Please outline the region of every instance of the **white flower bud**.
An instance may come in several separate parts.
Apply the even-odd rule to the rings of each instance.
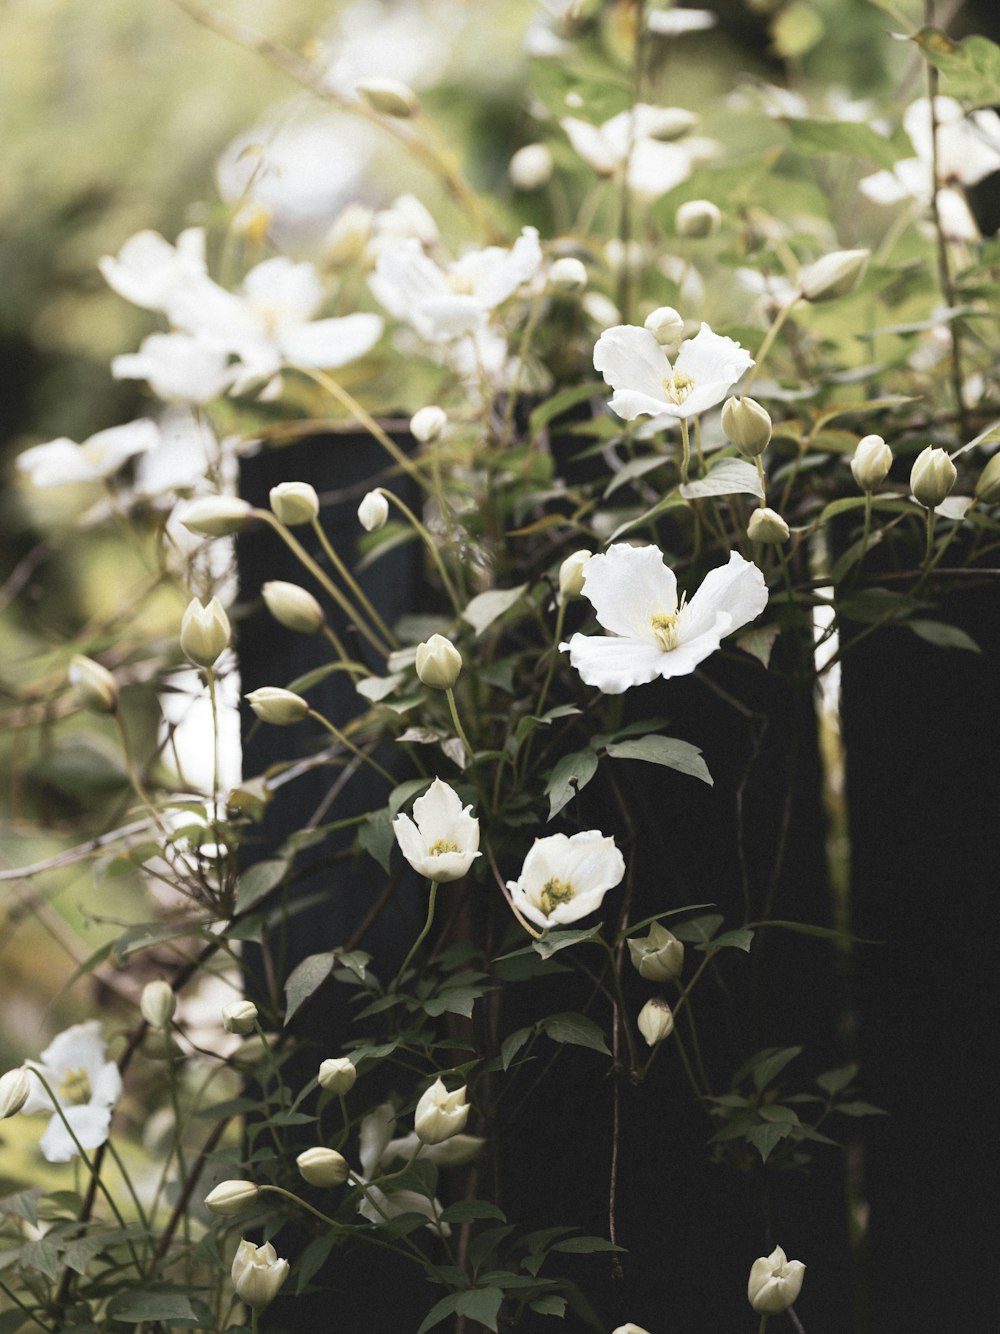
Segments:
[[[448,420],[447,415],[443,409],[436,405],[429,405],[418,410],[410,420],[410,430],[416,440],[421,443],[430,443],[438,439],[444,431]]]
[[[283,726],[298,723],[308,715],[309,709],[308,702],[302,697],[288,690],[278,687],[262,687],[245,695],[254,714],[262,721],[271,725]]]
[[[779,513],[769,507],[758,507],[752,514],[747,525],[747,534],[751,541],[762,544],[778,545],[788,540],[790,533],[788,525]]]
[[[915,499],[928,509],[934,509],[949,495],[957,479],[957,469],[945,449],[928,446],[919,455],[913,465],[910,477],[910,488]]]
[[[414,1130],[423,1144],[437,1144],[463,1131],[469,1116],[470,1106],[466,1099],[466,1085],[450,1094],[439,1077],[424,1093],[418,1101],[414,1114]]]
[[[553,159],[550,151],[544,144],[535,143],[526,145],[514,153],[508,165],[508,175],[513,185],[518,189],[524,191],[533,191],[541,188],[550,180],[554,169]]]
[[[218,537],[231,535],[245,528],[252,514],[252,505],[238,497],[221,495],[200,497],[190,502],[179,511],[178,518],[182,525],[197,536]]]
[[[118,705],[118,687],[114,676],[103,665],[84,655],[75,655],[71,658],[68,670],[68,680],[81,706],[97,713],[114,713]]]
[[[192,599],[183,615],[179,638],[180,646],[186,657],[196,665],[207,668],[212,667],[222,652],[229,646],[231,639],[231,627],[227,616],[217,598],[213,597],[206,606],[197,599]]]
[[[357,1078],[357,1070],[352,1061],[346,1057],[324,1059],[320,1065],[318,1075],[318,1082],[321,1087],[338,1095],[346,1094],[354,1085]]]
[[[176,1008],[176,996],[170,985],[165,980],[159,979],[150,982],[144,987],[140,1001],[140,1011],[144,1020],[154,1029],[168,1029]]]
[[[629,1322],[624,1325],[617,1327],[612,1334],[649,1334],[646,1330],[631,1322]]]
[[[801,295],[810,302],[818,302],[847,295],[857,287],[867,267],[871,252],[867,248],[833,252],[800,270],[799,281]]]
[[[755,1312],[768,1315],[780,1314],[789,1308],[798,1298],[804,1277],[805,1265],[798,1261],[788,1261],[782,1249],[777,1247],[769,1256],[759,1258],[753,1263],[748,1282],[748,1299]]]
[[[223,1026],[227,1032],[239,1035],[245,1035],[253,1032],[258,1016],[257,1008],[252,1002],[245,1000],[239,1000],[230,1003],[223,1007],[222,1014]]]
[[[378,491],[370,491],[365,495],[358,508],[358,518],[363,528],[370,533],[382,528],[387,521],[389,513],[389,505],[385,496]]]
[[[1000,499],[1000,453],[993,455],[985,466],[976,483],[975,490],[976,499],[985,504],[996,504]]]
[[[304,588],[286,581],[267,581],[262,587],[262,596],[269,611],[280,624],[293,631],[306,634],[316,633],[324,624],[325,616],[322,608],[314,596]]]
[[[851,468],[854,479],[860,489],[865,492],[872,492],[884,481],[891,467],[893,456],[891,450],[880,435],[870,434],[860,439],[851,461]]]
[[[559,293],[568,294],[582,291],[586,287],[588,279],[586,267],[579,259],[571,256],[564,256],[555,260],[549,269],[548,280],[549,286]]]
[[[412,88],[403,82],[392,78],[370,77],[360,81],[355,85],[357,93],[373,109],[381,114],[397,118],[408,118],[416,115],[419,110],[419,102]]]
[[[297,1155],[296,1162],[300,1174],[309,1184],[320,1187],[332,1187],[344,1184],[350,1174],[350,1169],[346,1159],[338,1151],[324,1147],[312,1147]]]
[[[747,457],[756,457],[762,454],[770,441],[772,433],[772,423],[769,413],[754,399],[745,397],[730,397],[724,404],[721,415],[721,424],[728,439]]]
[[[18,1067],[0,1075],[0,1120],[4,1120],[15,1115],[22,1109],[30,1093],[30,1080],[27,1070],[23,1067]]]
[[[627,942],[632,963],[642,977],[653,982],[676,981],[680,976],[683,968],[684,944],[667,929],[655,922],[651,924],[648,936],[630,938]]]
[[[718,207],[709,200],[700,199],[686,202],[678,208],[675,217],[675,228],[679,236],[695,239],[702,239],[717,233],[721,227],[722,215]]]
[[[566,557],[560,566],[558,580],[560,602],[566,602],[582,596],[584,585],[584,573],[593,553],[582,548]]]
[[[637,1025],[642,1036],[651,1048],[666,1038],[672,1032],[674,1025],[673,1013],[665,1000],[657,997],[646,1002],[638,1016]]]
[[[435,634],[417,646],[415,664],[418,677],[423,684],[435,689],[446,690],[452,688],[457,680],[463,666],[461,654],[446,636]]]
[[[651,312],[644,322],[644,327],[653,334],[658,344],[668,351],[677,347],[683,337],[684,321],[674,307],[665,306],[658,308]]]
[[[235,1216],[255,1204],[260,1196],[259,1188],[251,1182],[238,1180],[228,1180],[220,1183],[205,1197],[204,1204],[211,1212],[224,1216]]]
[[[319,514],[320,507],[318,495],[314,487],[307,482],[283,482],[270,489],[269,498],[272,511],[281,522],[289,527],[311,523]]]
[[[236,1295],[245,1303],[255,1310],[263,1309],[273,1301],[290,1272],[288,1260],[279,1259],[271,1242],[259,1247],[242,1238],[235,1256],[231,1272]]]
[[[373,210],[357,202],[352,202],[345,207],[334,221],[325,238],[323,252],[326,263],[334,268],[354,262],[363,256],[371,234],[374,215]]]

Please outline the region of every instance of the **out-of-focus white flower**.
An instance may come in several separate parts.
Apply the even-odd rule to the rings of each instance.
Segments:
[[[226,391],[235,378],[235,373],[229,365],[227,352],[197,337],[179,332],[153,334],[144,339],[137,353],[118,355],[111,360],[111,372],[115,379],[144,379],[157,397],[169,402],[207,403]]]
[[[466,5],[452,0],[355,0],[343,8],[326,38],[333,56],[323,76],[323,83],[343,97],[353,97],[359,81],[372,78],[392,77],[416,88],[426,88],[437,81],[464,26],[470,19]]]
[[[140,1001],[140,1011],[145,1022],[155,1029],[167,1029],[174,1015],[177,1000],[176,995],[169,983],[162,979],[157,979],[145,984]]]
[[[259,1247],[242,1238],[232,1264],[232,1279],[236,1294],[240,1299],[255,1310],[260,1310],[271,1303],[287,1278],[290,1266],[287,1260],[278,1258],[272,1243],[266,1243]]]
[[[425,793],[413,803],[413,819],[402,812],[393,819],[393,831],[405,858],[417,873],[440,884],[464,877],[479,853],[480,828],[478,819],[471,815],[471,805],[463,808],[458,794],[446,783],[436,778]]]
[[[548,286],[558,292],[568,294],[581,292],[587,287],[588,275],[586,267],[581,260],[573,256],[562,256],[553,261],[548,273]]]
[[[629,188],[641,196],[654,198],[672,189],[690,176],[695,162],[712,156],[718,148],[714,141],[689,135],[699,120],[694,113],[676,107],[660,107],[639,103],[598,126],[574,117],[566,117],[560,122],[574,149],[599,175],[610,176],[625,169]]]
[[[436,405],[428,405],[418,410],[412,417],[410,421],[410,430],[415,439],[421,443],[431,443],[440,438],[448,422],[447,414],[442,408]]]
[[[17,470],[27,476],[33,485],[40,488],[49,488],[76,483],[99,481],[111,477],[133,456],[152,450],[158,444],[159,436],[155,423],[148,419],[141,419],[101,431],[79,444],[64,437],[23,450],[16,458]]]
[[[419,101],[411,87],[407,84],[395,78],[369,76],[360,80],[355,85],[355,93],[374,110],[381,114],[396,118],[408,118],[416,115],[419,110]]]
[[[508,175],[513,185],[519,190],[532,191],[539,189],[551,179],[554,168],[552,154],[546,145],[539,143],[526,144],[514,153],[508,165]]]
[[[108,1139],[112,1111],[122,1093],[122,1082],[117,1063],[108,1060],[99,1021],[91,1020],[71,1027],[56,1037],[42,1053],[38,1062],[27,1062],[27,1068],[32,1075],[30,1091],[22,1109],[27,1113],[54,1112],[40,1142],[41,1152],[50,1163],[69,1162],[79,1151],[73,1137],[87,1151],[97,1148]],[[45,1079],[49,1092],[44,1088],[39,1077]]]
[[[381,1166],[386,1167],[396,1158],[406,1163],[417,1157],[441,1167],[462,1166],[474,1160],[481,1152],[486,1142],[483,1137],[461,1133],[435,1144],[423,1143],[414,1130],[408,1135],[392,1139],[386,1146],[381,1159]]]
[[[135,234],[123,244],[117,257],[106,256],[98,262],[98,268],[108,284],[116,293],[137,306],[158,311],[165,310],[176,293],[189,283],[201,281],[207,274],[205,255],[205,234],[203,228],[190,228],[180,234],[174,246],[157,232],[146,230]]]
[[[675,227],[679,236],[691,239],[703,239],[713,235],[721,228],[722,215],[718,206],[708,200],[701,199],[688,201],[678,207],[675,217]]]
[[[390,1188],[385,1190],[373,1183],[378,1176],[391,1143],[396,1121],[392,1106],[386,1103],[378,1106],[361,1121],[358,1154],[362,1175],[352,1177],[352,1181],[364,1188],[362,1196],[358,1203],[358,1213],[377,1226],[405,1213],[419,1213],[429,1220],[428,1227],[446,1237],[451,1235],[450,1225],[440,1219],[442,1207],[439,1201],[411,1190]]]
[[[371,491],[364,496],[358,508],[358,519],[364,529],[369,532],[377,531],[383,527],[388,520],[389,510],[388,499],[378,491]]]
[[[578,632],[559,648],[570,652],[570,662],[586,683],[612,695],[659,677],[668,678],[689,673],[720,646],[721,640],[761,614],[769,596],[761,571],[734,551],[726,565],[712,569],[689,601],[678,601],[675,575],[665,564],[657,546],[632,547],[618,542],[606,553],[593,556],[584,574],[584,596],[592,603],[598,622],[611,634],[588,636]]]
[[[420,1097],[414,1111],[414,1130],[421,1142],[430,1145],[438,1144],[464,1131],[471,1108],[466,1097],[466,1085],[450,1093],[439,1077]]]
[[[801,1261],[788,1261],[782,1248],[776,1247],[769,1256],[759,1258],[753,1263],[748,1282],[748,1299],[753,1309],[759,1313],[768,1315],[779,1314],[789,1308],[798,1298],[804,1278],[805,1266]]]
[[[194,535],[214,538],[231,535],[244,529],[251,518],[252,506],[246,501],[236,496],[220,495],[206,495],[191,501],[179,507],[175,518]]]
[[[371,235],[374,213],[372,209],[356,201],[352,201],[341,210],[325,236],[322,249],[325,262],[333,268],[359,260],[364,253]]]
[[[871,252],[865,248],[832,252],[800,270],[798,278],[800,292],[805,299],[811,302],[828,300],[847,295],[857,287],[867,267]]]
[[[650,32],[660,36],[674,37],[697,31],[704,31],[713,28],[718,21],[716,14],[707,10],[670,7],[666,9],[649,9],[646,14],[646,24]]]
[[[994,454],[987,462],[975,484],[975,498],[984,504],[993,505],[1000,502],[1000,454]]]
[[[18,1067],[0,1076],[0,1120],[4,1120],[15,1115],[22,1110],[29,1096],[31,1087],[28,1072],[24,1067]]]
[[[391,248],[400,240],[416,240],[424,247],[430,248],[436,245],[440,238],[437,223],[424,204],[411,194],[404,194],[395,199],[389,207],[378,211],[373,218],[369,251],[370,258],[374,261],[383,249]]]
[[[735,340],[715,334],[704,322],[695,337],[682,342],[672,367],[663,348],[649,329],[630,325],[620,325],[605,331],[594,348],[594,365],[615,392],[610,401],[611,410],[628,421],[644,415],[686,418],[705,411],[719,403],[755,361]]]
[[[83,707],[98,713],[114,713],[117,708],[119,695],[117,683],[112,673],[100,663],[84,655],[75,655],[71,658],[67,674],[68,680],[79,702]]]
[[[566,557],[560,566],[558,578],[559,596],[560,602],[566,602],[581,596],[583,591],[583,576],[587,565],[593,553],[585,549],[581,549]]]
[[[562,833],[536,839],[525,859],[518,880],[506,882],[514,904],[521,914],[544,928],[568,924],[597,910],[607,892],[619,884],[625,873],[624,859],[613,838],[595,830],[587,830],[569,837]]]

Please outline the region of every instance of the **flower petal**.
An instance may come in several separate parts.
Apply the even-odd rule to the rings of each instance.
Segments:
[[[571,664],[578,672],[585,683],[609,694],[619,694],[633,686],[648,683],[662,674],[663,660],[668,657],[654,643],[627,637],[586,636],[576,633],[568,643],[560,645],[561,650],[569,650]]]
[[[64,1108],[63,1115],[83,1149],[88,1150],[97,1148],[107,1140],[110,1128],[111,1108],[84,1105]],[[78,1149],[62,1118],[57,1115],[52,1117],[40,1141],[39,1147],[47,1160],[54,1163],[68,1162],[77,1155]]]
[[[634,391],[659,403],[659,412],[665,409],[664,381],[671,373],[667,357],[651,332],[643,327],[620,325],[606,330],[599,338],[594,350],[593,363],[609,385],[617,391]]]
[[[39,1064],[46,1067],[46,1076],[51,1070],[60,1082],[70,1070],[83,1069],[92,1081],[106,1062],[106,1045],[102,1036],[100,1020],[91,1020],[70,1027],[57,1035],[41,1054]]]
[[[355,313],[339,318],[330,318],[293,326],[282,331],[279,340],[281,349],[288,361],[310,368],[330,369],[341,367],[365,355],[382,335],[383,322],[379,316],[368,313]]]
[[[756,565],[747,561],[738,552],[732,551],[727,565],[711,570],[680,615],[679,638],[683,645],[712,629],[719,612],[725,613],[731,620],[730,628],[723,632],[729,634],[751,621],[763,611],[768,601],[768,591],[762,574]]]
[[[625,543],[616,543],[606,553],[595,555],[587,564],[583,577],[583,594],[593,605],[598,622],[608,631],[656,645],[650,619],[656,614],[673,614],[677,608],[676,578],[665,564],[660,550],[654,546],[632,547]]]

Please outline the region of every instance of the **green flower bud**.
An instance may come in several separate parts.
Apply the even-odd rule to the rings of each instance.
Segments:
[[[778,545],[788,540],[790,532],[787,522],[775,511],[767,507],[760,507],[753,512],[748,523],[747,532],[749,538],[756,543]]]
[[[637,1020],[637,1025],[642,1036],[650,1047],[655,1046],[673,1032],[674,1023],[673,1014],[668,1004],[661,998],[657,997],[650,1000],[642,1007]]]
[[[359,96],[373,109],[381,114],[396,118],[410,118],[419,112],[419,103],[415,93],[408,85],[396,79],[371,77],[360,81],[355,86]]]
[[[314,1147],[304,1151],[297,1156],[296,1163],[300,1174],[309,1184],[320,1187],[332,1187],[344,1184],[350,1174],[350,1169],[346,1159],[336,1150],[323,1147]]]
[[[173,990],[165,980],[159,979],[149,983],[144,987],[140,1002],[140,1010],[143,1018],[152,1029],[168,1029],[176,1008],[176,996]]]
[[[222,1216],[234,1216],[242,1212],[257,1202],[260,1192],[258,1187],[251,1182],[238,1180],[229,1180],[219,1183],[204,1199],[205,1206],[212,1212]]]
[[[724,404],[721,415],[722,428],[729,440],[747,457],[756,457],[762,454],[770,441],[772,433],[772,423],[769,413],[758,402],[748,397],[730,397]]]
[[[231,629],[228,617],[217,598],[213,597],[206,606],[197,599],[192,599],[183,615],[179,639],[181,649],[193,664],[206,668],[212,667],[231,641]]]
[[[357,1070],[352,1061],[346,1057],[339,1058],[328,1058],[322,1061],[318,1073],[318,1082],[321,1087],[338,1095],[344,1094],[352,1088],[357,1078]]]
[[[918,503],[929,509],[934,509],[949,495],[957,479],[957,469],[945,449],[927,446],[917,458],[911,471],[910,482],[911,491]]]
[[[860,439],[851,462],[851,469],[855,480],[860,489],[865,492],[872,492],[884,481],[890,469],[893,457],[890,449],[881,436],[870,434]]]
[[[271,725],[285,726],[300,722],[309,714],[309,703],[302,697],[288,690],[278,687],[261,687],[245,696],[254,714],[262,721]]]
[[[434,689],[447,690],[454,686],[462,669],[462,657],[450,640],[439,634],[434,634],[426,641],[417,646],[415,663],[417,675],[422,683]]]
[[[985,466],[976,484],[975,491],[976,499],[985,504],[995,504],[1000,502],[1000,452],[992,456]]]

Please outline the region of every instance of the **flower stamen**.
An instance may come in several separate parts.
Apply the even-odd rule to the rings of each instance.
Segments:
[[[663,389],[668,401],[679,406],[685,401],[695,387],[695,381],[690,375],[683,371],[677,371],[663,379]]]
[[[460,851],[458,845],[455,841],[441,838],[435,841],[430,847],[428,851],[430,856],[437,856],[449,853],[456,853]]]
[[[81,1068],[68,1069],[58,1089],[58,1093],[60,1102],[76,1105],[86,1105],[91,1101],[92,1093],[89,1077],[85,1069]]]
[[[655,641],[660,649],[665,652],[669,652],[676,647],[678,636],[679,613],[656,613],[649,619]]]
[[[545,882],[539,895],[540,905],[543,911],[547,916],[551,915],[558,904],[569,902],[574,898],[576,892],[572,884],[568,882],[563,882],[554,877]]]

